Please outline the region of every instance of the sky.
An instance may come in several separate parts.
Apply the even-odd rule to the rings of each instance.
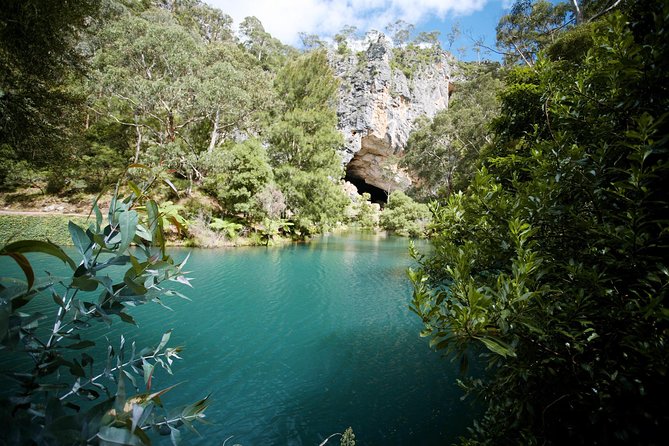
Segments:
[[[266,31],[286,44],[300,47],[299,33],[316,34],[323,38],[331,37],[347,25],[355,26],[362,35],[372,29],[383,31],[388,24],[400,20],[415,25],[414,35],[422,31],[440,31],[442,44],[445,49],[449,49],[446,37],[454,25],[458,24],[462,34],[449,50],[463,60],[474,60],[478,58],[499,59],[494,53],[475,53],[472,49],[474,39],[484,39],[486,45],[494,48],[495,36],[495,28],[500,18],[513,2],[509,0],[204,0],[209,4],[220,9],[232,17],[236,27],[246,16],[255,16],[261,21]]]

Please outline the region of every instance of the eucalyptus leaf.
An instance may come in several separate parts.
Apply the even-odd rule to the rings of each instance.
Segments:
[[[117,256],[124,255],[135,236],[138,223],[138,215],[136,211],[132,210],[127,210],[120,213],[119,218],[119,228],[121,235],[121,239],[120,244],[117,249]]]

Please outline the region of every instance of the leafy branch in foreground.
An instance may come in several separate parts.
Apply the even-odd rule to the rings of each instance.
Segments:
[[[125,323],[136,324],[127,308],[153,302],[164,306],[162,298],[174,296],[187,299],[184,295],[165,286],[173,281],[191,286],[183,269],[188,258],[179,263],[166,253],[163,226],[164,219],[157,203],[148,197],[147,192],[157,177],[140,185],[128,181],[131,193],[123,198],[117,190],[110,203],[106,225],[97,201],[93,206],[94,221],[85,229],[71,222],[68,229],[77,255],[73,258],[54,243],[32,240],[17,241],[0,249],[0,255],[11,257],[23,271],[26,281],[15,278],[0,278],[0,353],[7,384],[0,396],[0,431],[6,444],[76,444],[125,445],[152,444],[148,432],[152,430],[170,437],[175,445],[181,436],[178,427],[184,425],[193,429],[192,422],[203,419],[208,397],[172,412],[163,408],[161,397],[176,386],[154,391],[152,384],[156,368],[161,368],[171,374],[173,361],[180,358],[181,347],[167,347],[172,330],[167,331],[155,347],[138,349],[134,342],[128,344],[122,334],[118,345],[103,349],[94,342],[88,329],[99,322],[111,325],[115,316]],[[62,260],[72,272],[62,277],[49,274],[38,279],[26,253],[40,253]],[[54,300],[51,315],[44,314],[49,296]],[[136,393],[131,395],[128,382]]]

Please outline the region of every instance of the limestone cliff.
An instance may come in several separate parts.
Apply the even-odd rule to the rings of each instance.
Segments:
[[[335,74],[341,81],[338,108],[339,128],[346,140],[341,154],[347,170],[347,178],[353,181],[361,181],[387,191],[407,188],[411,182],[407,174],[397,167],[397,163],[412,130],[415,119],[422,115],[432,117],[438,111],[448,107],[449,95],[452,90],[451,71],[455,60],[441,51],[428,63],[421,63],[411,67],[410,78],[393,63],[393,46],[390,40],[381,33],[370,33],[346,54],[332,53],[331,59]]]

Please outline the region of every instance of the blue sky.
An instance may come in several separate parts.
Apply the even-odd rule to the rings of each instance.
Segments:
[[[421,31],[440,31],[443,42],[454,24],[458,23],[464,35],[453,45],[452,52],[457,56],[466,60],[475,60],[478,56],[471,50],[472,44],[471,38],[484,38],[488,46],[494,47],[495,37],[495,27],[499,19],[510,5],[513,0],[207,0],[205,1],[233,17],[236,26],[247,16],[256,16],[263,24],[266,30],[285,43],[296,46],[300,44],[298,33],[316,34],[322,37],[330,37],[337,33],[344,25],[353,25],[363,34],[372,29],[383,31],[387,24],[402,20],[415,25],[417,33]],[[496,55],[491,53],[480,57],[497,59]],[[457,50],[464,47],[470,49],[464,53]],[[445,48],[449,45],[444,43]]]

